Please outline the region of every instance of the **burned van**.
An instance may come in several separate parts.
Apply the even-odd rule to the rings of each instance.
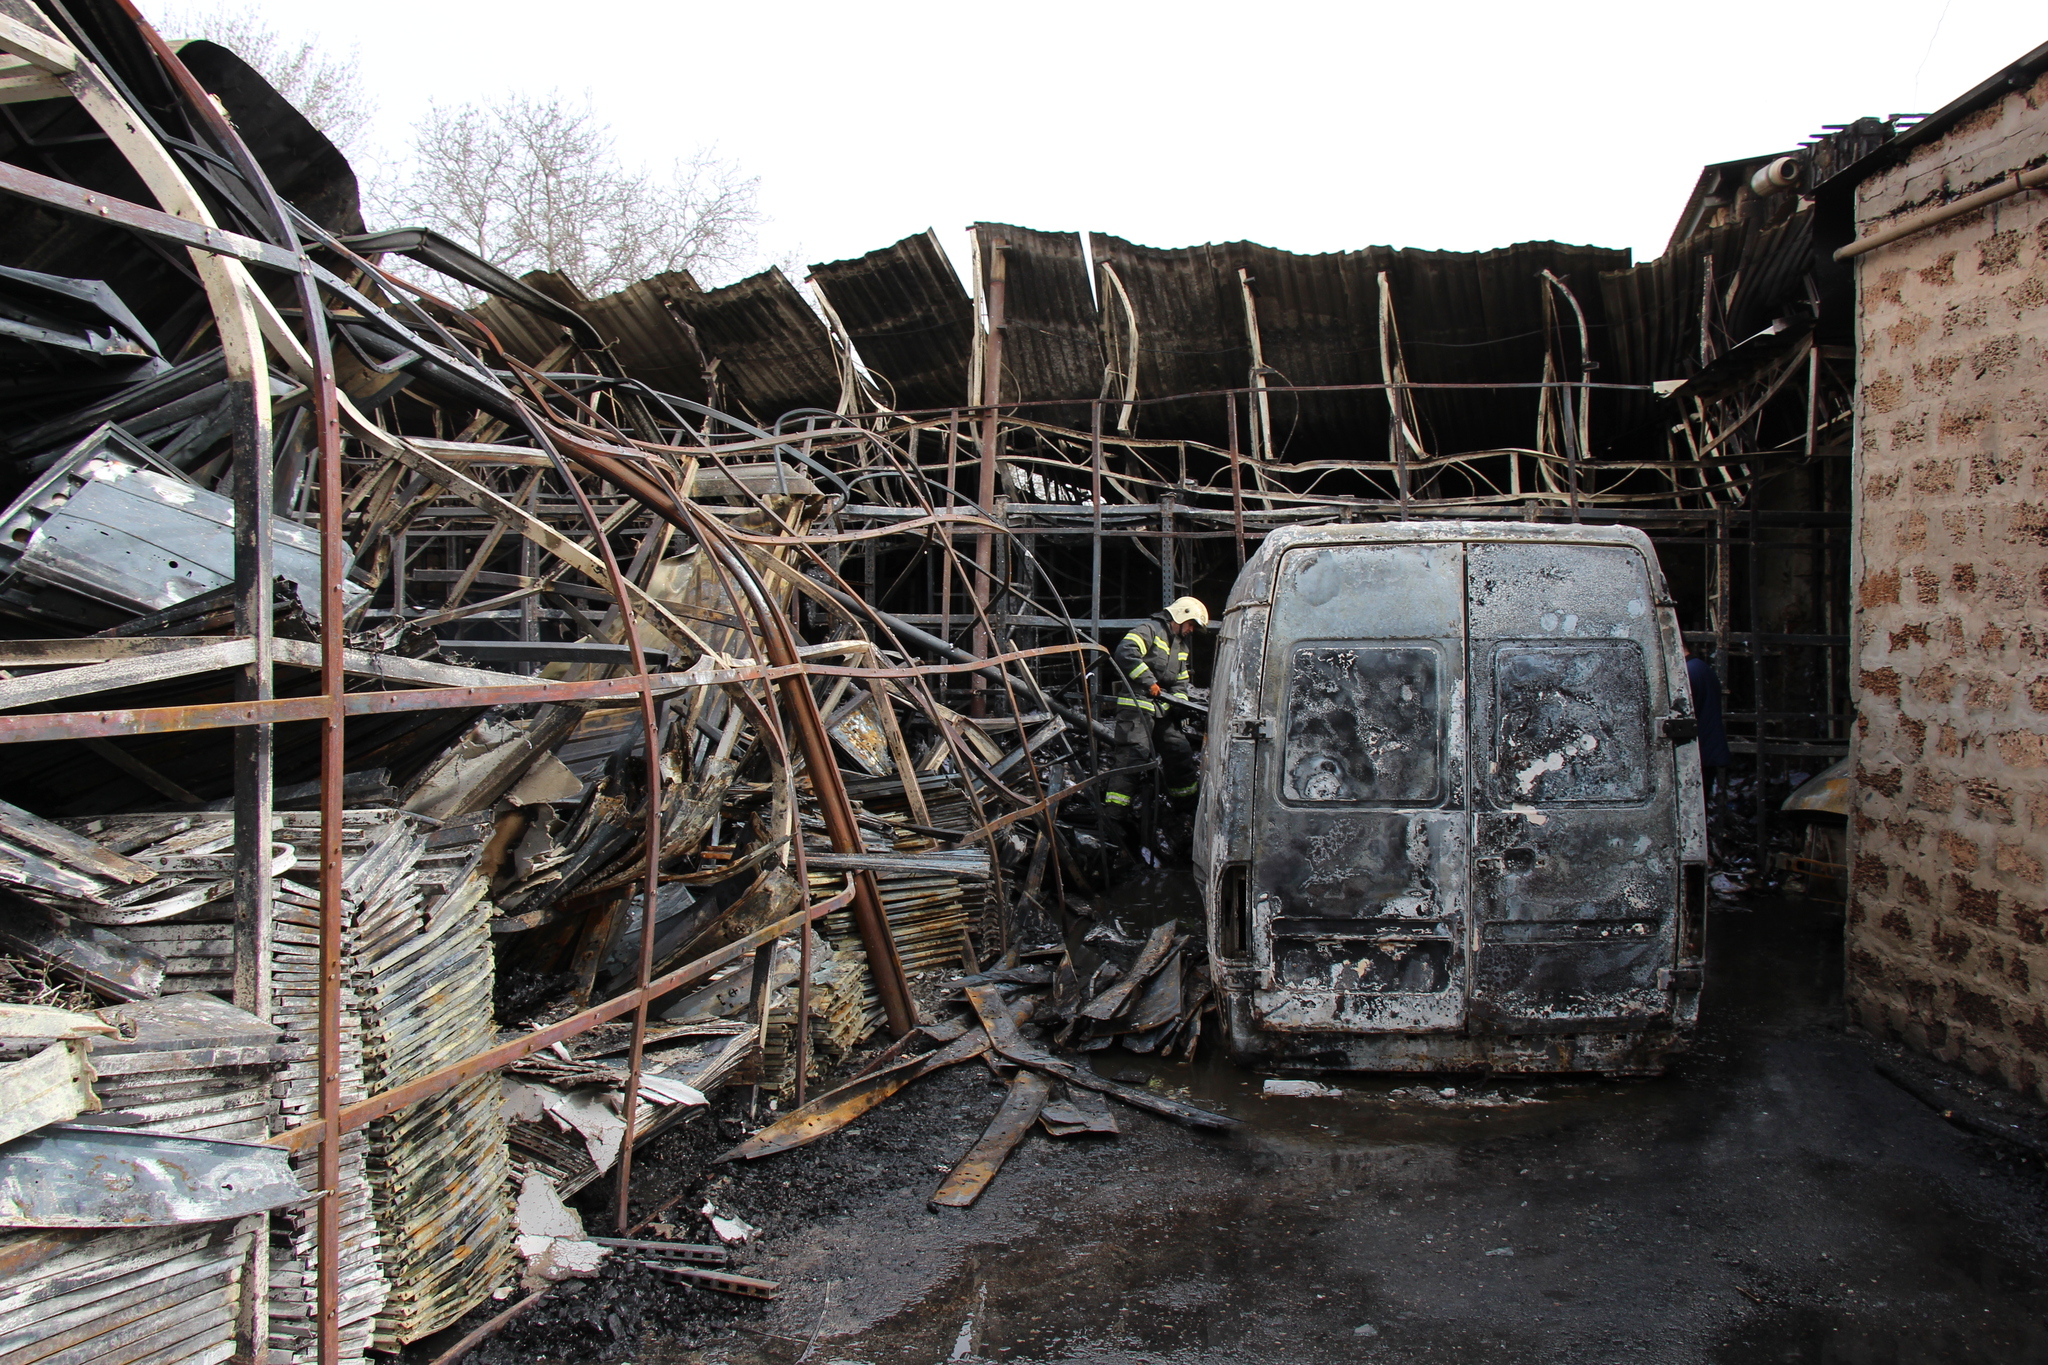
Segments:
[[[1224,609],[1194,847],[1231,1049],[1242,1058],[1294,1069],[1657,1072],[1694,1026],[1701,983],[1706,844],[1696,730],[1677,621],[1648,537],[1631,528],[1465,522],[1413,522],[1284,529],[1270,536],[1241,574]]]

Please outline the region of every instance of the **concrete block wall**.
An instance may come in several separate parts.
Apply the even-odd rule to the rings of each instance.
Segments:
[[[2036,190],[1859,257],[1857,491],[1854,629],[1858,707],[1847,954],[1850,1008],[1864,1026],[2048,1100],[2048,575],[2048,194]],[[1860,234],[2048,161],[2048,74],[2029,87],[2006,93],[1856,191]]]

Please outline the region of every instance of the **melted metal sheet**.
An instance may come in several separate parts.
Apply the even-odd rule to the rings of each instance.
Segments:
[[[207,1139],[166,1133],[57,1124],[0,1148],[0,1227],[71,1228],[151,1227],[234,1219],[308,1199],[292,1175],[287,1152],[269,1145]]]

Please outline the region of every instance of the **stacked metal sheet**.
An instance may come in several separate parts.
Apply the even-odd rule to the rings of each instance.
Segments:
[[[827,941],[814,959],[811,999],[812,1054],[819,1064],[838,1062],[871,1034],[876,1025],[866,1009],[870,988],[865,953],[857,942],[833,944]]]
[[[348,979],[360,1013],[364,1079],[377,1091],[405,1084],[490,1047],[494,1040],[491,993],[494,980],[488,922],[493,912],[479,860],[490,824],[483,817],[444,826],[398,811],[350,812],[342,882]],[[375,1324],[374,1347],[389,1352],[447,1325],[512,1276],[512,1212],[508,1189],[510,1170],[498,1075],[477,1077],[371,1126],[366,1164],[388,1293]],[[318,866],[318,819],[287,816],[285,830],[307,865]]]
[[[318,816],[279,816],[286,839],[311,856],[297,872],[308,879],[283,878],[275,886],[272,964],[272,1021],[282,1028],[290,1052],[280,1087],[280,1131],[315,1120],[319,1115],[318,1050],[319,978]],[[340,1360],[361,1361],[388,1293],[366,1168],[367,1135],[359,1130],[342,1138],[339,1156],[341,1211]],[[315,1273],[317,1262],[317,1206],[308,1204],[272,1220],[270,1315],[272,1364],[317,1360]],[[345,974],[341,985],[340,1094],[343,1105],[365,1098],[361,1009],[352,978]],[[361,857],[368,849],[364,818],[349,817],[342,842],[344,862]],[[318,1190],[316,1154],[310,1150],[293,1158],[294,1173],[309,1192]]]
[[[222,811],[173,815],[124,815],[66,822],[69,829],[155,870],[178,901],[161,892],[152,898],[157,907],[182,902],[182,908],[138,923],[116,923],[113,932],[164,957],[164,991],[228,993],[233,984],[232,816]],[[275,1026],[278,1069],[271,1086],[270,1130],[280,1131],[318,1118],[319,919],[317,814],[275,815],[270,1023]],[[368,1136],[358,1131],[341,1140],[339,1188],[342,1192],[341,1359],[359,1360],[369,1344],[372,1321],[383,1307],[386,1291],[364,1160]],[[310,1203],[284,1211],[271,1221],[270,1330],[272,1362],[312,1361],[317,1353],[312,1266],[318,1249],[315,1206]],[[340,1088],[343,1104],[364,1098],[361,1011],[351,980],[343,979]],[[353,861],[369,851],[366,822],[388,816],[388,812],[351,813],[344,837],[343,859]],[[293,1158],[293,1170],[308,1193],[318,1189],[316,1155],[310,1150]],[[154,1111],[175,1105],[160,1098],[149,1102]]]
[[[980,910],[983,893],[978,885],[990,879],[990,858],[985,844],[950,850],[923,848],[904,852],[836,855],[821,850],[806,852],[813,897],[829,896],[843,885],[845,871],[857,868],[874,872],[897,951],[907,973],[979,965],[967,962],[965,935],[971,912]],[[833,912],[820,923],[820,931],[836,954],[851,957],[863,954],[850,908]],[[858,975],[864,991],[866,1030],[871,1031],[882,1022],[881,1004],[865,969]]]
[[[189,993],[109,1007],[101,1014],[119,1025],[124,1036],[97,1040],[91,1059],[97,1077],[94,1088],[104,1110],[121,1113],[153,1131],[258,1142],[270,1136],[280,1105],[272,1093],[275,1074],[284,1054],[277,1028],[208,994]]]
[[[238,1309],[255,1229],[261,1218],[144,1229],[105,1231],[27,1231],[0,1235],[0,1359],[12,1365],[71,1365],[218,1365],[235,1355]]]

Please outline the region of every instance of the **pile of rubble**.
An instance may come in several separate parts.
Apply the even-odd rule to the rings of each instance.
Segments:
[[[290,106],[221,48],[173,49],[115,0],[0,15],[11,85],[0,147],[0,348],[14,364],[0,401],[0,1019],[0,1358],[159,1361],[358,1359],[439,1333],[522,1277],[540,1287],[622,1246],[710,1290],[760,1297],[774,1287],[719,1271],[718,1249],[665,1238],[591,1239],[564,1200],[612,1176],[625,1232],[633,1149],[736,1087],[789,1112],[750,1139],[743,1156],[950,1062],[980,1057],[1014,1079],[1003,1119],[937,1198],[969,1203],[1034,1119],[1055,1133],[1114,1132],[1101,1092],[1200,1124],[1219,1118],[1099,1079],[1047,1047],[1194,1053],[1206,1007],[1193,944],[1171,929],[1084,980],[1061,945],[1065,887],[1096,889],[1108,854],[1087,813],[1111,735],[1081,637],[1021,649],[990,619],[989,548],[1013,539],[982,507],[932,496],[890,433],[840,412],[767,427],[629,377],[604,336],[541,279],[515,280],[431,232],[364,235],[348,165]],[[879,609],[872,526],[848,520],[854,491],[896,548],[933,556],[960,586],[960,628],[934,634]],[[491,296],[467,312],[383,268],[395,251]],[[820,1100],[809,1087],[881,1030],[887,1060]],[[949,991],[972,1017],[939,1022]],[[507,351],[493,323],[540,349]]]

